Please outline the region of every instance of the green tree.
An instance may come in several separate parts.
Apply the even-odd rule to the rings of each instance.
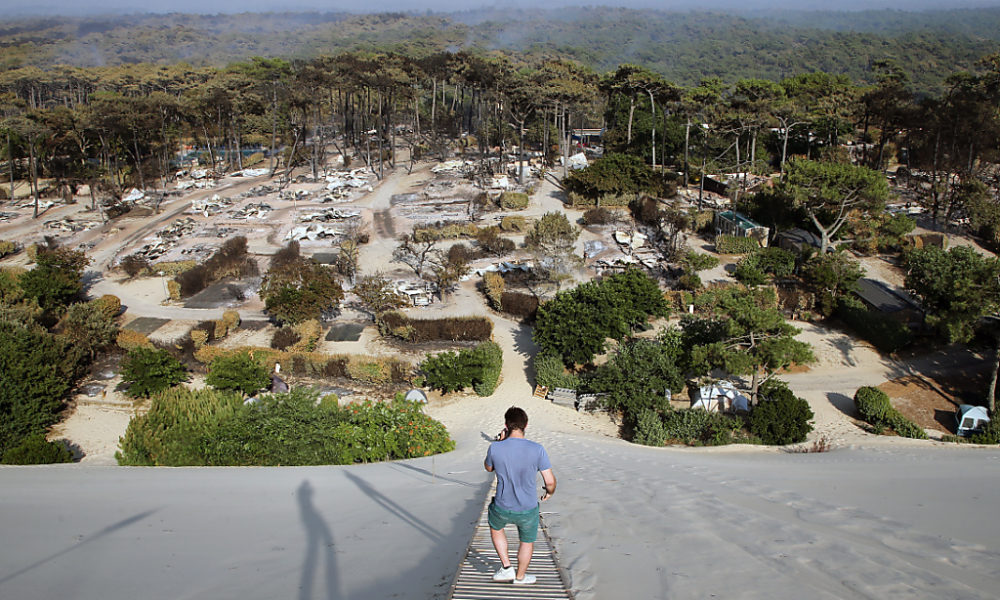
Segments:
[[[835,235],[844,226],[855,211],[878,213],[883,207],[888,194],[887,180],[879,173],[867,168],[844,164],[797,159],[789,162],[785,179],[778,187],[793,205],[803,210],[812,225],[821,237],[821,253],[825,253]]]
[[[187,379],[187,374],[183,365],[165,350],[139,347],[130,351],[122,363],[121,370],[122,381],[128,384],[127,395],[134,397],[146,397],[179,384]]]
[[[820,311],[824,316],[829,317],[837,307],[838,303],[845,295],[856,290],[860,279],[865,274],[859,262],[851,258],[847,253],[841,252],[814,255],[804,263],[802,270],[802,277],[804,282],[813,289],[816,294]]]
[[[61,335],[88,354],[92,360],[99,351],[111,345],[119,332],[119,328],[114,318],[96,301],[72,304],[68,307],[65,315],[60,323]]]
[[[756,403],[759,386],[766,382],[780,370],[794,364],[804,364],[815,360],[809,344],[793,339],[800,331],[787,323],[777,306],[774,290],[764,288],[743,290],[734,286],[701,294],[696,300],[696,309],[700,309],[700,314],[683,316],[680,324],[683,334],[682,338],[689,357],[692,372],[699,377],[707,375],[715,368],[734,375],[751,375],[751,397]]]
[[[280,323],[296,324],[311,319],[319,319],[327,312],[337,308],[344,296],[341,284],[334,270],[300,255],[298,242],[293,242],[274,255],[268,271],[262,280],[260,294],[265,303],[265,309]]]
[[[994,258],[988,258],[965,246],[957,246],[947,251],[931,247],[911,251],[906,258],[907,272],[905,282],[906,287],[918,297],[925,311],[928,324],[934,327],[950,342],[964,342],[971,339],[980,318],[997,310],[1000,305],[1000,261]]]
[[[270,374],[267,368],[247,353],[239,353],[221,356],[212,361],[206,381],[208,385],[216,389],[240,391],[246,396],[252,395],[268,386],[270,382]]]
[[[0,339],[4,340],[0,347],[0,453],[18,444],[24,437],[41,433],[56,420],[56,413],[62,408],[64,400],[79,374],[82,356],[81,351],[67,342],[44,332],[5,322],[0,322]]]
[[[811,421],[814,415],[808,402],[796,396],[784,384],[767,386],[760,391],[763,398],[752,410],[748,419],[748,426],[751,432],[758,437],[766,444],[784,445],[803,442],[812,428]]]
[[[670,331],[657,340],[636,339],[623,343],[604,365],[597,369],[587,385],[589,389],[598,393],[604,393],[604,404],[611,410],[622,412],[625,423],[629,426],[635,426],[644,411],[651,410],[662,413],[670,410],[666,392],[679,393],[684,387],[682,349],[678,332]]]
[[[26,297],[34,300],[44,309],[48,311],[57,310],[79,296],[82,290],[82,277],[83,269],[89,261],[84,253],[63,248],[39,249],[36,258],[36,267],[20,277],[20,285]]]
[[[534,226],[525,236],[525,243],[528,248],[534,249],[550,257],[564,256],[573,253],[573,246],[580,233],[579,228],[569,222],[564,213],[558,212],[551,212],[545,214],[536,222]]]

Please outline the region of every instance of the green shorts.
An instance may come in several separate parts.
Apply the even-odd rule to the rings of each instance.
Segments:
[[[508,523],[516,525],[520,542],[527,543],[533,543],[537,538],[537,532],[539,524],[539,506],[527,511],[509,511],[496,506],[495,499],[488,506],[488,522],[491,530],[503,530]]]

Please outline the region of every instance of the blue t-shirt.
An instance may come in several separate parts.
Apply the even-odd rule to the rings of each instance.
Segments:
[[[510,511],[525,511],[533,509],[538,505],[536,482],[536,473],[551,468],[550,460],[544,448],[538,443],[522,438],[509,438],[503,441],[491,443],[484,462],[495,470],[497,481],[495,501],[498,507]]]

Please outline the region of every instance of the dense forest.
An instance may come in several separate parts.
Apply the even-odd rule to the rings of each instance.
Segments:
[[[258,56],[304,59],[353,51],[386,51],[421,57],[439,52],[463,50],[478,55],[499,52],[533,61],[556,57],[570,59],[598,71],[610,70],[622,63],[639,64],[681,85],[695,85],[704,77],[718,77],[728,84],[747,77],[777,80],[802,72],[820,71],[846,75],[858,82],[875,83],[874,63],[891,58],[909,73],[918,92],[941,93],[945,79],[953,70],[971,69],[977,59],[1000,48],[1000,9],[975,9],[925,12],[871,11],[853,13],[781,12],[740,16],[705,12],[669,12],[612,8],[566,8],[557,10],[510,10],[486,9],[449,14],[386,14],[290,13],[218,15],[137,15],[100,18],[41,18],[7,21],[0,29],[0,70],[34,65],[45,69],[57,65],[88,67],[141,63],[168,65],[183,61],[195,66],[220,66]]]

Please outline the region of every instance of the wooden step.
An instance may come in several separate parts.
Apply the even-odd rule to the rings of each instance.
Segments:
[[[541,523],[538,537],[535,542],[533,555],[528,571],[538,579],[534,585],[516,586],[509,582],[501,583],[492,581],[493,574],[501,565],[492,544],[487,517],[487,507],[484,506],[480,521],[462,562],[449,596],[449,600],[492,600],[496,599],[569,600],[573,598],[564,581],[553,552],[544,523]],[[519,546],[516,527],[510,524],[506,530],[509,546],[509,554],[516,567],[516,554]]]

